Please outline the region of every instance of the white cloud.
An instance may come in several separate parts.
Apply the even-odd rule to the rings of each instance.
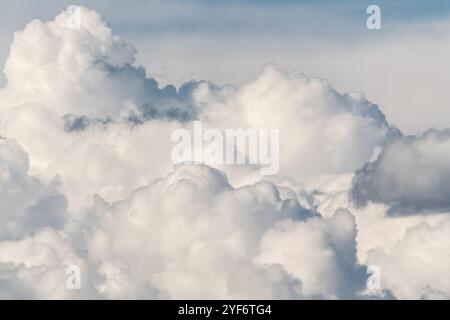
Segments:
[[[306,177],[332,173],[346,173],[358,169],[388,137],[399,134],[390,127],[381,111],[360,94],[340,94],[325,81],[295,73],[286,73],[271,66],[266,67],[261,76],[241,88],[230,86],[219,87],[209,82],[188,82],[177,91],[172,87],[160,90],[154,80],[146,77],[145,70],[136,67],[133,47],[113,34],[102,18],[95,12],[81,8],[81,29],[71,29],[69,13],[64,12],[53,21],[45,22],[35,21],[27,25],[24,31],[17,33],[5,69],[9,84],[0,91],[1,106],[0,131],[3,135],[17,140],[30,154],[32,169],[42,180],[48,176],[61,175],[66,193],[77,197],[69,206],[86,202],[85,197],[98,192],[109,200],[117,200],[127,196],[134,188],[165,173],[170,169],[168,157],[170,132],[178,125],[197,116],[209,126],[227,128],[280,128],[281,175],[302,179]],[[230,168],[220,168],[229,172],[232,182],[240,184]],[[27,58],[30,51],[34,52],[33,59]],[[29,76],[27,70],[38,70]]]
[[[2,108],[10,108],[19,105],[40,105],[60,117],[69,114],[98,118],[117,117],[130,117],[133,111],[136,118],[172,118],[189,119],[195,116],[195,112],[189,104],[177,95],[174,86],[168,86],[160,89],[156,81],[146,77],[145,70],[135,63],[135,50],[133,46],[112,33],[110,28],[100,15],[89,9],[80,7],[76,11],[68,10],[63,12],[52,21],[44,22],[37,20],[28,23],[23,31],[15,33],[4,71],[7,81],[6,88],[3,93]],[[15,105],[11,106],[9,98],[13,94]],[[74,25],[74,20],[80,18],[80,25]]]
[[[299,73],[286,73],[269,64],[257,79],[243,86],[234,92],[225,87],[228,93],[225,100],[216,101],[207,88],[199,87],[194,95],[198,105],[207,105],[200,117],[217,127],[261,128],[280,129],[280,174],[301,180],[326,174],[336,174],[352,172],[370,159],[378,147],[383,145],[385,141],[400,134],[398,130],[391,127],[377,106],[364,98],[363,94],[351,93],[341,94],[324,80],[308,77]]]
[[[432,131],[418,137],[405,137],[387,121],[380,109],[361,94],[351,93],[341,94],[324,80],[282,71],[274,66],[267,66],[258,78],[240,87],[216,85],[206,81],[190,81],[177,90],[173,85],[162,88],[136,63],[134,47],[115,35],[97,12],[82,8],[82,29],[72,29],[67,25],[68,13],[64,12],[49,22],[33,21],[16,34],[5,69],[8,85],[0,89],[0,135],[8,138],[0,141],[0,297],[60,298],[360,298],[366,279],[365,265],[378,264],[385,278],[382,288],[399,298],[448,297],[448,284],[437,281],[446,266],[448,214],[437,216],[436,211],[446,207],[447,147],[448,133]],[[280,128],[280,175],[263,182],[253,167],[186,165],[172,167],[170,160],[171,132],[181,126],[190,127],[197,117],[207,126],[219,128]],[[65,268],[74,263],[82,268],[83,283],[81,291],[69,291],[65,286]],[[392,217],[386,213],[399,205],[430,210],[429,216]],[[414,263],[405,264],[414,252],[414,244],[424,237],[440,244],[432,248],[432,241],[424,242]],[[358,204],[369,204],[355,208],[349,198],[350,188],[358,191]],[[413,284],[396,275],[403,271],[404,277],[419,274]],[[436,276],[426,275],[425,268],[433,268]],[[408,170],[415,170],[419,175],[412,176]]]
[[[357,292],[365,287],[365,269],[357,265],[356,254],[356,224],[353,216],[346,209],[339,209],[330,219],[313,218],[305,222],[299,222],[287,221],[265,234],[262,240],[260,261],[284,266],[288,272],[301,279],[305,294],[329,299],[334,298],[355,298]]]
[[[449,252],[450,242],[449,238],[450,226],[450,222],[448,219],[435,226],[423,223],[408,229],[403,238],[396,243],[389,251],[378,248],[370,251],[367,259],[368,263],[378,265],[382,271],[382,286],[390,289],[397,298],[402,299],[450,299],[450,278],[448,274],[450,267],[450,257]]]
[[[312,214],[300,206],[297,201],[288,199],[282,201],[275,185],[268,182],[263,182],[235,190],[221,172],[202,165],[179,166],[167,177],[135,191],[130,199],[107,207],[99,201],[93,211],[95,224],[84,226],[89,229],[87,243],[91,258],[104,270],[105,283],[99,285],[99,290],[108,297],[116,297],[128,290],[128,285],[134,287],[139,283],[141,288],[134,293],[134,297],[152,295],[156,287],[159,295],[175,298],[239,298],[248,297],[275,298],[278,294],[291,292],[291,298],[301,294],[297,289],[297,280],[287,275],[282,268],[260,266],[253,261],[262,235],[278,221],[285,219],[303,220]],[[235,281],[235,272],[237,277],[245,277],[252,274],[254,290],[248,288],[241,290],[243,284]]]
[[[6,277],[6,286],[0,286],[0,296],[9,298],[48,299],[72,299],[77,297],[77,292],[68,290],[66,286],[67,277],[66,272],[67,268],[71,265],[78,265],[84,270],[88,270],[87,266],[74,250],[72,246],[71,240],[64,232],[46,228],[35,234],[16,241],[4,241],[0,242],[0,279]],[[87,278],[82,283],[83,289],[87,296],[96,297],[95,291],[91,291],[92,287]]]

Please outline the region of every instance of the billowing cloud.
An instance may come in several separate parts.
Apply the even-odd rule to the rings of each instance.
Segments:
[[[58,191],[58,182],[56,179],[51,183],[47,185],[42,183],[36,178],[29,174],[29,164],[28,155],[13,141],[0,138],[0,240],[9,239],[17,239],[25,235],[36,231],[44,227],[51,227],[57,229],[63,227],[67,218],[67,200],[65,196]]]
[[[446,228],[448,215],[436,215],[448,207],[448,132],[431,131],[417,137],[405,137],[389,123],[379,108],[359,93],[339,93],[326,81],[301,74],[285,72],[272,65],[266,66],[258,78],[240,87],[193,80],[177,88],[171,85],[162,87],[137,63],[133,46],[112,33],[107,23],[94,11],[82,7],[65,11],[49,22],[33,21],[15,35],[5,70],[7,85],[0,89],[0,137],[0,158],[0,297],[15,298],[364,298],[367,265],[377,264],[386,278],[376,297],[419,298],[448,297],[448,285],[424,274],[425,268],[431,268],[442,277],[448,261],[443,258],[449,246]],[[193,120],[201,120],[207,128],[280,129],[280,174],[262,179],[253,166],[240,166],[187,164],[174,166],[170,160],[171,134],[177,128],[192,128]],[[66,267],[78,265],[82,272],[82,289],[71,291],[66,286]],[[421,238],[427,239],[414,264],[403,264],[414,253],[414,242]],[[386,214],[405,208],[418,214],[404,218]],[[403,275],[421,274],[413,283],[407,284],[395,276],[403,271]],[[73,26],[77,9],[81,19],[80,28]],[[424,209],[431,215],[420,215]]]
[[[448,219],[435,226],[426,223],[422,223],[408,229],[402,239],[395,243],[389,251],[378,248],[368,252],[368,263],[378,265],[381,271],[382,286],[391,290],[398,299],[450,299],[450,279],[448,275],[448,271],[450,267],[450,259],[449,250],[450,242],[449,238],[450,226],[450,222]]]
[[[33,235],[28,236],[16,241],[4,241],[0,242],[0,283],[5,284],[0,287],[0,297],[10,298],[45,299],[73,299],[79,297],[74,291],[68,290],[66,285],[67,281],[67,268],[72,265],[76,265],[83,270],[89,270],[84,261],[80,259],[76,252],[73,248],[71,240],[68,235],[61,231],[55,230],[50,228],[46,228]],[[82,287],[86,295],[92,298],[98,297],[92,287],[85,274],[83,274]]]
[[[54,21],[44,22],[37,20],[28,23],[24,30],[16,33],[10,51],[4,70],[7,81],[7,90],[5,95],[15,94],[14,105],[10,105],[10,99],[2,103],[2,108],[8,108],[23,104],[41,105],[59,116],[72,114],[97,118],[118,117],[128,118],[132,120],[160,118],[174,118],[185,120],[195,118],[195,111],[181,91],[179,95],[175,87],[169,86],[159,89],[157,81],[146,77],[145,70],[136,64],[134,47],[114,34],[100,15],[93,11],[82,7],[73,7],[57,16]]]
[[[109,205],[100,199],[97,200],[89,220],[87,240],[88,253],[104,279],[96,288],[109,299],[124,296],[137,298],[142,296],[180,298],[256,298],[355,297],[357,292],[364,284],[363,268],[358,265],[356,259],[356,228],[354,219],[350,213],[344,210],[338,211],[332,218],[324,220],[316,214],[302,207],[295,198],[282,198],[277,187],[269,182],[260,182],[255,185],[234,189],[221,172],[203,165],[186,165],[177,167],[167,177],[135,191],[130,199]],[[238,279],[249,279],[250,285]]]
[[[365,205],[369,201],[388,204],[392,214],[413,214],[419,212],[441,212],[450,211],[450,130],[442,131],[430,130],[419,136],[413,136],[401,137],[386,146],[375,161],[368,163],[356,173],[352,189],[352,197],[357,205]]]
[[[292,274],[303,280],[304,292],[310,295],[327,298],[355,298],[357,292],[363,289],[365,284],[365,269],[357,266],[356,255],[356,225],[354,217],[345,209],[338,209],[330,219],[311,219],[305,223],[288,221],[271,230],[263,237],[260,261],[281,264]]]
[[[202,118],[209,120],[213,125],[227,127],[252,128],[280,128],[280,174],[301,179],[313,176],[353,172],[372,157],[377,147],[381,147],[385,141],[400,134],[399,130],[391,127],[378,106],[365,99],[363,94],[355,93],[341,94],[323,79],[311,78],[297,72],[287,73],[270,64],[256,80],[245,85],[223,102],[214,100],[214,95],[204,88],[198,88],[196,97],[199,104],[206,104],[208,107]]]
[[[70,207],[86,202],[86,198],[95,193],[99,193],[108,200],[117,200],[125,197],[137,187],[170,171],[170,133],[178,126],[189,125],[188,120],[199,119],[207,126],[219,128],[253,128],[280,129],[280,175],[301,180],[306,177],[352,172],[362,166],[386,140],[399,134],[397,129],[391,127],[378,107],[364,98],[362,94],[340,94],[326,81],[295,73],[286,73],[273,66],[267,66],[261,76],[241,88],[226,85],[221,87],[207,81],[191,81],[176,89],[170,86],[160,89],[156,81],[146,76],[146,71],[137,66],[132,46],[112,33],[105,21],[96,12],[79,7],[80,27],[75,28],[76,10],[65,11],[49,22],[33,21],[16,34],[5,69],[8,82],[6,87],[0,90],[0,134],[18,141],[31,156],[29,161],[41,179],[60,174],[63,181],[63,189],[77,200],[68,203]],[[231,167],[218,167],[227,172],[232,182],[238,184],[251,172],[235,174]],[[29,78],[29,70],[36,70]]]

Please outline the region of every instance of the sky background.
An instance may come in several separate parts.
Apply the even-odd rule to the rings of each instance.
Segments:
[[[327,79],[339,92],[353,91],[364,92],[368,99],[380,105],[390,121],[406,133],[417,133],[431,127],[440,128],[450,127],[450,92],[448,88],[450,64],[450,1],[220,1],[126,1],[112,0],[76,1],[56,0],[30,1],[19,0],[12,2],[3,1],[0,13],[0,64],[4,65],[14,31],[21,30],[27,22],[33,19],[49,20],[71,4],[85,5],[101,13],[111,25],[116,33],[133,44],[138,50],[138,62],[146,67],[148,75],[155,78],[163,84],[171,83],[177,86],[192,79],[206,79],[221,84],[227,83],[241,85],[257,77],[265,64],[272,63],[287,71],[299,71],[308,75]],[[366,9],[369,4],[377,4],[381,7],[382,30],[369,31],[366,27]]]

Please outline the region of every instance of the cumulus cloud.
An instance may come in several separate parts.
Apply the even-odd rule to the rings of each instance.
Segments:
[[[98,199],[97,206],[104,207],[104,211],[94,207],[96,225],[87,226],[90,230],[88,242],[89,252],[99,264],[106,281],[98,289],[109,297],[115,297],[122,292],[127,290],[127,283],[142,284],[142,291],[146,287],[151,288],[147,295],[157,288],[159,293],[173,298],[232,297],[257,296],[259,287],[267,294],[267,298],[274,297],[277,290],[295,293],[298,284],[280,269],[259,267],[251,261],[256,253],[261,235],[277,221],[288,218],[297,219],[304,219],[312,215],[294,200],[281,200],[277,188],[272,184],[262,182],[256,185],[233,190],[223,173],[205,166],[179,166],[170,175],[134,192],[130,199],[108,206]],[[245,294],[234,287],[243,285],[234,281],[233,273],[238,273],[242,277],[255,271],[255,291],[250,291]],[[136,261],[137,264],[129,265],[128,261]],[[241,263],[246,266],[244,270],[240,270]],[[104,250],[107,243],[110,250]]]
[[[67,218],[67,200],[65,196],[58,191],[58,182],[56,181],[47,185],[42,183],[36,178],[29,174],[29,164],[28,155],[13,141],[0,138],[0,240],[11,239],[17,239],[25,235],[36,231],[44,227],[60,228],[64,225]]]
[[[266,181],[240,188],[232,188],[223,172],[202,165],[177,166],[171,174],[137,190],[126,200],[110,204],[97,196],[84,221],[67,227],[62,231],[47,229],[21,240],[0,242],[0,261],[9,265],[8,271],[15,276],[15,286],[21,286],[40,297],[170,298],[314,298],[354,297],[363,284],[362,269],[357,263],[355,241],[356,227],[351,214],[344,210],[338,211],[333,218],[323,221],[316,213],[301,206],[295,198],[285,191],[283,197],[275,184]],[[65,289],[64,267],[72,264],[82,265],[89,282],[81,297]],[[294,238],[297,233],[285,226],[294,226],[304,230],[297,235],[303,238],[302,245]],[[293,268],[299,260],[307,262],[300,270]],[[329,278],[321,278],[324,272],[329,272]],[[34,277],[42,277],[40,282],[33,281]],[[274,242],[270,239],[275,236],[281,237]],[[12,284],[3,289],[8,293]],[[347,283],[347,279],[352,281],[352,287]],[[274,258],[277,246],[280,250]],[[84,238],[76,239],[82,233]]]
[[[304,280],[303,285],[306,294],[320,296],[327,298],[354,298],[356,293],[365,286],[365,269],[357,265],[356,256],[356,225],[354,217],[345,209],[338,209],[332,217],[328,219],[313,218],[306,222],[300,222],[286,221],[264,235],[262,242],[262,252],[259,259],[266,262],[282,264],[291,273],[299,278]]]
[[[137,120],[142,119],[165,118],[190,119],[195,117],[195,110],[183,96],[183,92],[178,93],[174,86],[159,87],[156,81],[147,77],[144,69],[136,64],[134,47],[114,34],[100,15],[93,11],[83,7],[76,7],[76,9],[64,11],[52,21],[46,22],[35,20],[27,24],[23,31],[15,33],[4,71],[7,81],[6,95],[13,94],[18,98],[13,100],[15,104],[41,104],[59,116],[73,113],[78,116],[97,117],[123,117]],[[3,108],[14,107],[3,101]],[[73,21],[80,16],[80,25]]]
[[[107,23],[94,11],[80,7],[81,28],[73,28],[73,10],[64,11],[50,22],[33,21],[15,35],[5,70],[7,85],[0,89],[0,137],[0,159],[0,297],[21,298],[364,298],[366,267],[371,264],[379,265],[386,276],[382,289],[398,298],[448,297],[448,286],[425,274],[409,285],[395,276],[403,270],[410,276],[432,267],[441,277],[448,261],[442,258],[448,248],[447,215],[434,219],[438,211],[448,208],[448,132],[431,131],[417,137],[405,137],[389,123],[379,108],[359,93],[340,93],[324,80],[283,71],[272,65],[266,66],[258,78],[241,87],[193,80],[177,88],[171,85],[162,87],[137,63],[133,46],[112,33]],[[202,120],[206,127],[229,128],[280,129],[280,175],[262,179],[253,166],[173,165],[170,160],[171,134],[177,127],[191,128],[194,120]],[[82,290],[73,292],[66,288],[66,267],[77,264],[82,269]],[[440,246],[431,249],[431,240],[424,247],[415,264],[403,264],[414,251],[414,241],[422,238],[439,240]],[[406,220],[387,214],[405,208],[419,214],[424,208],[434,214]],[[408,169],[420,173],[413,177]]]
[[[46,228],[33,235],[28,236],[16,241],[4,241],[0,242],[0,283],[5,284],[0,287],[0,296],[7,298],[48,299],[70,299],[79,298],[75,292],[68,290],[66,286],[67,278],[66,272],[68,267],[75,264],[84,270],[89,270],[82,258],[81,260],[73,248],[71,240],[68,235],[63,232],[50,228]],[[87,296],[93,298],[97,297],[86,277],[82,284],[83,289]]]
[[[356,172],[351,192],[353,200],[359,205],[366,205],[369,201],[388,204],[392,214],[413,214],[419,212],[441,212],[450,211],[450,131],[429,130],[420,136],[412,136],[400,137],[385,147],[374,162],[367,163],[362,169]]]
[[[195,97],[199,103],[207,104],[207,110],[202,114],[202,118],[211,121],[215,126],[253,128],[280,128],[280,174],[303,180],[308,177],[353,172],[371,158],[377,147],[381,147],[386,141],[400,134],[399,130],[391,126],[377,106],[366,99],[359,93],[340,94],[325,80],[309,77],[297,72],[288,73],[278,69],[272,65],[268,65],[257,79],[243,86],[234,94],[228,95],[225,102],[215,100],[206,88],[199,88]]]
[[[294,198],[282,199],[279,190],[273,183],[263,182],[236,189],[232,187],[221,172],[203,165],[185,165],[177,167],[167,177],[135,191],[131,198],[110,206],[99,199],[93,209],[91,219],[96,222],[85,226],[89,230],[87,238],[88,252],[98,267],[104,279],[98,286],[98,290],[107,297],[114,298],[124,295],[135,298],[142,296],[180,298],[260,298],[355,297],[356,288],[360,289],[365,282],[356,260],[356,228],[353,216],[345,210],[338,211],[331,219],[323,220],[315,213],[302,207]],[[238,279],[249,279],[249,284]],[[129,291],[130,286],[137,290]]]
[[[449,252],[450,242],[449,238],[450,226],[450,222],[448,219],[435,226],[426,223],[422,223],[408,229],[402,239],[395,243],[393,247],[389,251],[379,248],[369,251],[367,262],[378,265],[382,271],[382,286],[391,290],[398,299],[450,299],[450,279],[447,272],[450,268],[450,257]]]
[[[398,130],[391,127],[378,107],[367,100],[360,94],[339,94],[328,82],[296,73],[286,73],[273,66],[267,66],[259,78],[240,88],[228,85],[221,87],[207,81],[191,81],[176,89],[172,86],[161,89],[155,80],[147,77],[145,70],[137,66],[132,46],[112,33],[105,21],[96,12],[80,7],[80,28],[73,28],[73,10],[65,11],[49,22],[33,21],[16,34],[5,69],[8,82],[6,87],[0,90],[0,134],[17,140],[29,154],[32,168],[41,179],[57,175],[62,176],[64,191],[77,199],[68,205],[86,204],[86,198],[95,193],[99,193],[108,200],[114,201],[126,197],[137,187],[168,172],[170,168],[170,132],[193,119],[202,120],[206,126],[221,128],[280,128],[280,175],[300,179],[311,176],[316,177],[324,174],[352,172],[361,166],[385,140],[398,134]],[[227,172],[233,184],[241,184],[252,171],[242,174],[242,169],[235,173],[234,168],[218,167]]]

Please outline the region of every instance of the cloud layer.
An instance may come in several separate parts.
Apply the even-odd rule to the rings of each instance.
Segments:
[[[133,46],[114,34],[100,14],[80,6],[81,28],[73,28],[74,10],[64,11],[50,22],[32,21],[15,36],[5,68],[7,83],[0,91],[0,137],[0,167],[0,297],[9,298],[323,298],[450,298],[448,277],[449,261],[448,212],[449,136],[447,131],[429,131],[420,136],[405,136],[390,124],[378,106],[356,93],[339,93],[326,81],[294,72],[285,72],[272,65],[266,66],[258,78],[240,87],[230,85],[220,86],[208,81],[190,81],[178,88],[170,85],[162,87],[137,63]],[[280,128],[280,174],[264,180],[252,166],[171,165],[171,133],[178,127],[191,128],[194,120],[201,120],[209,128]],[[82,290],[69,290],[66,285],[66,267],[77,264],[82,269]],[[376,264],[382,271],[381,288],[373,293],[366,290],[367,268]]]

